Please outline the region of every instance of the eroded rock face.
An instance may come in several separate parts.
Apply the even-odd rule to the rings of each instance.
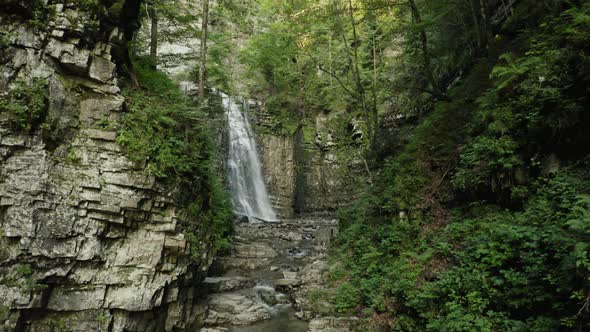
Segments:
[[[345,147],[340,144],[338,138],[329,133],[324,123],[328,121],[322,115],[310,115],[316,122],[315,128],[318,132],[324,132],[331,140],[325,140],[320,146],[311,142],[298,143],[295,137],[274,135],[266,133],[261,133],[256,137],[260,147],[260,156],[264,169],[265,179],[274,209],[282,218],[291,218],[297,213],[328,213],[344,206],[357,197],[367,180],[367,174],[360,152],[350,147]],[[266,114],[264,107],[258,107],[256,113],[258,125],[269,128],[271,121],[270,115]],[[298,156],[295,152],[297,144],[302,144],[303,152]]]
[[[210,263],[207,242],[203,243],[201,263],[189,260],[189,247],[179,224],[176,189],[161,184],[129,160],[116,142],[116,131],[125,105],[117,84],[117,53],[124,49],[138,2],[131,0],[114,1],[123,9],[118,13],[109,9],[110,17],[101,17],[68,1],[36,1],[51,13],[41,22],[35,22],[32,9],[33,1],[3,0],[0,15],[0,98],[19,81],[29,82],[36,78],[46,79],[48,97],[45,124],[30,131],[17,130],[8,124],[5,114],[0,114],[0,330],[39,331],[65,330],[70,331],[165,331],[189,329],[205,312],[195,303],[199,293],[195,286]]]

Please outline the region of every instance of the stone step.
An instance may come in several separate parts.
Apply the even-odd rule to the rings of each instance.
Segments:
[[[204,323],[208,326],[225,325],[249,325],[259,321],[265,320],[270,318],[271,314],[265,305],[243,294],[237,293],[221,293],[219,294],[214,294],[209,298],[206,316]]]
[[[278,253],[272,248],[268,245],[263,243],[253,243],[249,244],[243,243],[237,243],[233,247],[234,251],[231,255],[238,258],[274,258],[278,256]]]
[[[249,278],[242,277],[236,276],[238,277],[207,277],[203,282],[204,285],[209,291],[219,293],[223,292],[227,292],[244,289],[251,288],[255,286],[255,281]]]

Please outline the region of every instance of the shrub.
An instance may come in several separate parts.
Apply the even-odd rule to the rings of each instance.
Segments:
[[[25,131],[29,132],[39,128],[41,124],[44,120],[47,113],[48,103],[48,93],[46,80],[38,78],[36,78],[29,82],[23,81],[16,81],[13,88],[4,96],[0,100],[0,114],[6,114],[9,124],[14,130],[21,131]]]

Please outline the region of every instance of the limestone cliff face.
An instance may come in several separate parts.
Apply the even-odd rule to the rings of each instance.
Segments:
[[[163,185],[130,162],[115,141],[118,124],[126,106],[117,86],[117,72],[125,58],[126,42],[134,30],[139,2],[133,0],[103,1],[99,13],[70,1],[36,1],[0,0],[0,98],[6,102],[9,92],[20,82],[30,82],[37,78],[47,83],[47,102],[42,124],[27,130],[17,130],[11,125],[6,110],[0,116],[0,331],[146,331],[183,330],[191,327],[199,316],[199,307],[195,304],[198,293],[194,286],[209,265],[207,243],[203,243],[202,262],[190,261],[187,243],[181,230],[175,189]]]
[[[260,157],[264,167],[264,173],[268,191],[271,196],[271,202],[276,213],[284,217],[291,218],[294,214],[294,208],[296,188],[296,167],[294,151],[295,141],[293,137],[286,137],[267,134],[259,134],[257,138],[261,153]]]
[[[337,137],[331,145],[320,148],[308,138],[293,136],[280,136],[262,132],[257,135],[267,185],[274,208],[282,217],[291,218],[296,213],[330,213],[345,205],[356,197],[366,185],[367,173],[360,153],[357,148],[345,145]],[[311,131],[319,131],[325,135],[329,132],[325,125],[326,119],[321,115],[315,115],[315,125]],[[262,107],[257,112],[258,123],[259,127],[265,127],[268,117]]]

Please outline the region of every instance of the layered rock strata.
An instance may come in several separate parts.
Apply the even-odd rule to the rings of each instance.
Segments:
[[[43,123],[28,130],[17,130],[9,122],[8,113],[0,114],[0,331],[175,331],[190,329],[203,311],[195,304],[199,291],[194,287],[209,264],[208,244],[203,240],[202,261],[196,262],[189,259],[189,248],[182,230],[176,191],[171,185],[164,186],[128,159],[116,141],[116,129],[125,110],[125,103],[117,85],[117,73],[125,60],[126,44],[134,30],[139,2],[131,0],[99,1],[99,8],[92,8],[70,1],[36,1],[4,0],[0,3],[0,96],[4,101],[17,84],[27,84],[36,79],[46,82],[46,106]]]

